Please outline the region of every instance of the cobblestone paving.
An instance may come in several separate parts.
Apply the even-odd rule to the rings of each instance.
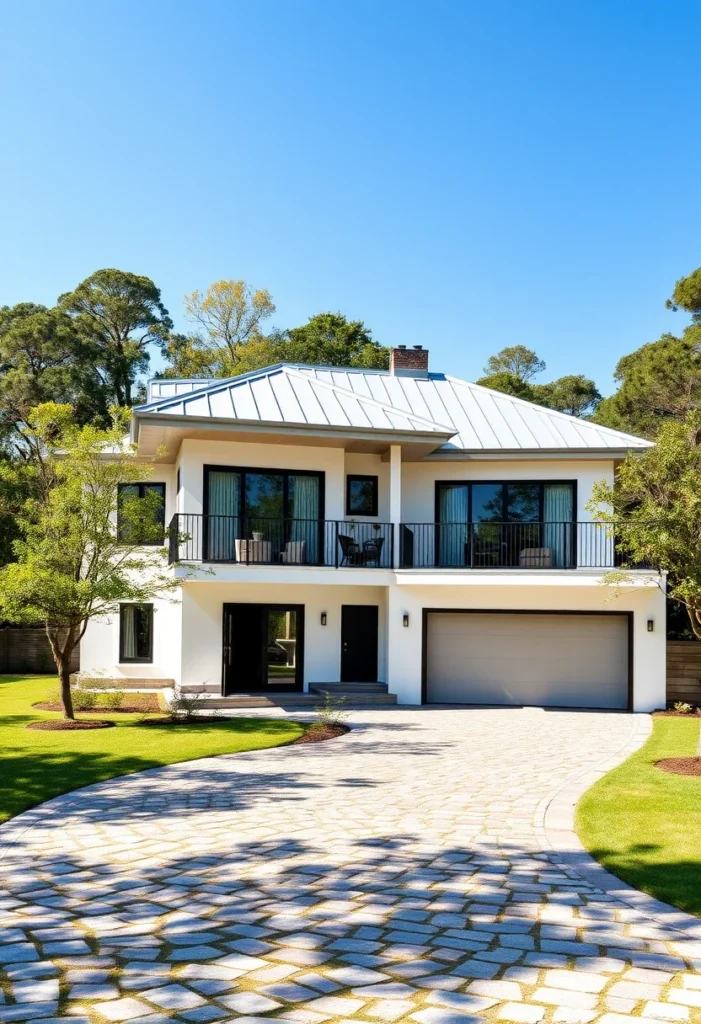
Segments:
[[[636,716],[520,710],[415,710],[354,712],[352,733],[339,741],[189,762],[105,783],[56,799],[0,828],[0,1021],[149,1022],[299,1022],[450,1024],[485,1020],[523,1022],[667,1022],[701,1020],[701,942],[662,918],[595,884],[549,845],[543,825],[543,813],[552,795],[606,762],[619,760],[640,734]]]

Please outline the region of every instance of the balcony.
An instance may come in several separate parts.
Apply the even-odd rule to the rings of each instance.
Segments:
[[[391,524],[228,516],[177,513],[173,517],[168,529],[169,563],[188,563],[328,567],[338,568],[391,569],[394,561],[394,534]]]
[[[399,528],[399,568],[432,568],[483,570],[506,569],[526,570],[541,569],[611,569],[623,566],[642,569],[651,567],[642,564],[632,565],[615,538],[615,528],[608,524],[597,522],[480,522],[476,523],[423,523],[401,524]]]

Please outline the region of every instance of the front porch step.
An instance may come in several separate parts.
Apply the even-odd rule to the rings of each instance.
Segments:
[[[179,693],[187,696],[205,694],[210,694],[219,695],[221,692],[221,684],[214,682],[213,683],[193,684],[185,684],[178,687]]]
[[[332,695],[337,696],[354,696],[360,694],[388,694],[388,685],[380,682],[349,682],[347,683],[309,683],[309,690],[322,695],[328,692]]]
[[[224,697],[210,692],[182,687],[180,691],[188,696],[201,696],[197,706],[203,711],[219,709],[236,709],[274,707],[279,707],[290,710],[313,710],[321,704],[323,692],[262,694],[238,694]],[[346,706],[348,710],[396,705],[397,701],[396,695],[387,693],[386,690],[378,692],[362,692],[344,693],[334,692],[334,696],[347,696]]]

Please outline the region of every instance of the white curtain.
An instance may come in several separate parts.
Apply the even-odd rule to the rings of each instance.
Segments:
[[[440,533],[439,542],[439,565],[444,566],[463,566],[465,562],[465,547],[467,536],[468,510],[468,489],[466,485],[449,485],[441,487],[439,494],[439,511],[440,523],[437,527]]]
[[[235,539],[240,537],[240,506],[241,478],[240,474],[227,471],[209,471],[208,479],[207,559],[215,561],[235,561]]]
[[[138,656],[136,636],[136,606],[132,605],[121,605],[121,612],[122,644],[122,656],[127,659],[134,659]]]
[[[546,484],[544,488],[544,513],[543,546],[552,549],[552,566],[565,569],[571,565],[573,537],[573,496],[571,484]]]
[[[288,483],[292,491],[292,515],[293,519],[290,531],[290,540],[305,543],[303,560],[308,563],[313,564],[318,563],[319,520],[319,478],[315,476],[301,475],[290,475]]]

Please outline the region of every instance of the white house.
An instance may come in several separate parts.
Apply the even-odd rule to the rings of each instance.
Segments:
[[[389,372],[280,364],[228,380],[150,381],[148,403],[134,410],[132,436],[142,457],[159,456],[149,485],[162,487],[173,574],[184,578],[178,599],[121,608],[121,615],[90,623],[80,650],[83,674],[174,682],[222,696],[290,694],[325,684],[382,684],[401,702],[520,704],[649,710],[665,705],[665,581],[647,568],[619,587],[602,585],[602,578],[621,558],[608,529],[594,520],[586,507],[595,480],[613,481],[618,461],[650,443],[428,370],[427,350],[395,348]]]

